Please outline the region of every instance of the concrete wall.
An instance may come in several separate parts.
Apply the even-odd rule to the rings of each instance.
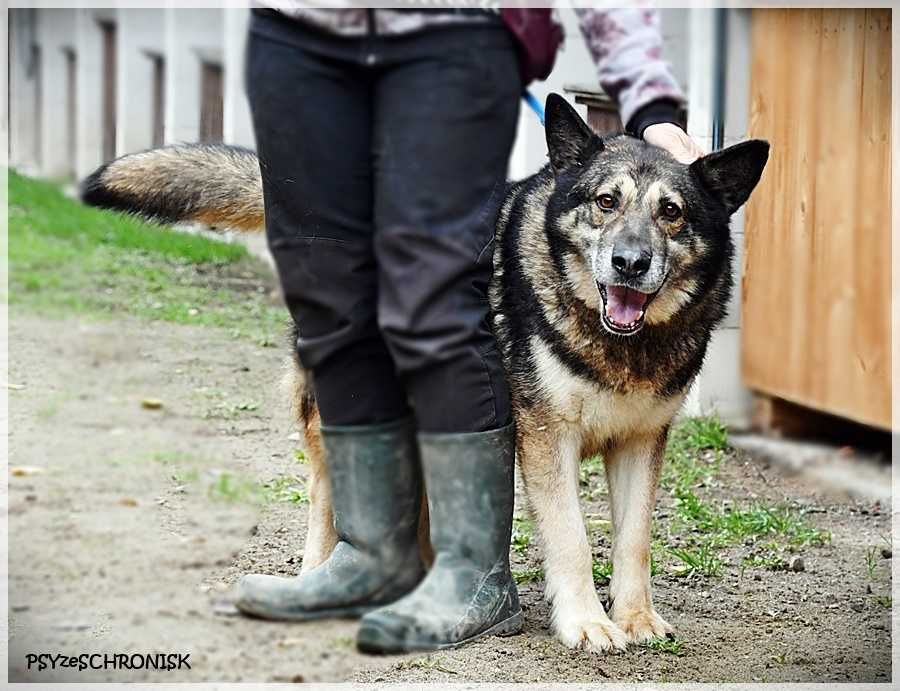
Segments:
[[[45,175],[52,177],[63,177],[73,173],[73,165],[69,155],[68,125],[70,114],[67,107],[67,66],[65,49],[74,49],[72,26],[75,22],[75,10],[59,10],[55,12],[38,12],[37,34],[41,47],[41,93],[40,134],[41,168]]]
[[[167,76],[166,87],[165,139],[167,143],[196,141],[199,135],[201,90],[201,66],[204,61],[223,63],[223,9],[191,9],[169,6],[165,11],[166,53]]]
[[[103,160],[103,37],[100,25],[101,20],[116,21],[116,10],[101,10],[82,8],[75,11],[74,27],[77,59],[77,134],[75,175],[79,178],[85,176],[99,166]],[[44,10],[40,13],[47,16],[60,10]]]
[[[223,133],[225,141],[255,149],[255,143],[249,106],[244,87],[244,57],[246,46],[247,30],[250,14],[248,9],[229,8],[224,10],[224,94]]]
[[[164,13],[155,9],[132,9],[118,11],[117,50],[118,61],[117,78],[117,113],[116,150],[123,153],[149,148],[153,140],[153,104],[154,70],[153,55],[164,55],[166,49]]]
[[[11,98],[9,105],[9,164],[26,172],[37,172],[39,168],[39,146],[38,139],[41,129],[35,126],[35,108],[37,88],[36,67],[32,62],[32,45],[37,38],[37,11],[32,9],[9,11],[9,91]]]

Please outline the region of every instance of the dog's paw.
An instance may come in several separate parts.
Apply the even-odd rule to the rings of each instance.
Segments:
[[[673,628],[652,608],[634,608],[621,612],[613,610],[612,618],[615,623],[624,634],[629,643],[643,643],[655,638],[661,638],[672,632]]]
[[[613,650],[625,650],[627,645],[627,637],[621,629],[604,615],[593,620],[585,619],[574,619],[558,622],[556,628],[558,638],[566,646],[573,649],[580,649],[592,652],[607,652]]]

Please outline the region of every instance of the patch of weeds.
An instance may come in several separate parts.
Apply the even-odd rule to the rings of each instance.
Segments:
[[[710,577],[718,577],[722,575],[723,562],[717,555],[716,550],[709,541],[702,543],[694,549],[669,547],[668,552],[682,563],[673,567],[673,573],[678,576],[686,576],[694,573]]]
[[[645,646],[650,649],[674,655],[678,657],[684,656],[686,653],[684,642],[673,637],[656,637],[646,642]]]
[[[788,656],[786,652],[782,652],[775,655],[771,656],[771,660],[777,664],[784,665],[788,663]]]
[[[873,598],[877,603],[884,608],[890,610],[892,607],[892,596],[888,595],[880,595]]]
[[[727,430],[716,416],[687,418],[682,420],[672,428],[669,434],[661,480],[662,486],[668,489],[686,489],[708,484],[719,467],[723,455],[727,447]]]
[[[728,443],[727,429],[717,416],[698,416],[685,419],[682,424],[678,426],[677,434],[687,445],[695,450],[702,450],[706,449],[720,451],[726,450]]]
[[[250,478],[225,471],[218,473],[209,487],[208,493],[212,499],[233,502],[243,502],[259,504],[266,503],[282,502],[300,505],[308,502],[309,498],[304,482],[296,476],[282,476],[260,483]]]
[[[736,509],[728,508],[723,511],[717,525],[719,532],[726,534],[731,541],[737,541],[749,537],[759,538],[769,536],[781,536],[788,544],[797,546],[816,545],[823,545],[831,541],[830,532],[810,527],[799,512],[786,506],[767,506],[755,504],[746,509]]]
[[[606,560],[602,561],[594,559],[592,563],[592,572],[594,583],[600,585],[604,584],[610,580],[613,570],[613,565],[611,560]]]
[[[525,554],[532,541],[534,525],[532,520],[524,517],[514,516],[513,521],[513,527],[511,543],[512,550],[521,555]]]
[[[599,476],[604,472],[604,465],[602,456],[597,455],[584,459],[579,466],[579,481],[582,486],[589,487],[591,483],[591,478]]]
[[[512,575],[516,583],[520,585],[536,582],[544,580],[544,572],[542,568],[537,567],[530,568],[512,571]]]
[[[301,479],[295,476],[283,476],[272,479],[262,485],[262,494],[264,501],[273,502],[285,502],[299,505],[300,504],[308,503],[309,497],[305,485]]]
[[[437,656],[430,655],[407,661],[400,662],[395,669],[400,670],[419,669],[440,671],[449,674],[458,674],[457,671],[447,667],[447,660],[442,656]]]
[[[309,464],[309,459],[306,453],[301,449],[295,449],[294,453],[294,457],[296,461],[302,464]]]
[[[260,488],[259,484],[247,478],[227,472],[220,472],[207,490],[212,499],[230,502],[250,502],[255,503],[260,500]]]
[[[603,478],[604,470],[603,456],[597,455],[583,460],[579,468],[579,475],[580,495],[587,501],[595,501],[602,497],[607,493],[606,485]]]
[[[869,581],[873,581],[877,580],[878,557],[879,549],[874,546],[866,548],[865,559],[866,570]]]

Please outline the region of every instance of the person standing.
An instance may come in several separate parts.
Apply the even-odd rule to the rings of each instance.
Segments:
[[[494,224],[503,197],[523,86],[519,46],[499,13],[483,10],[318,9],[294,2],[274,2],[253,12],[247,52],[247,85],[262,175],[268,243],[275,259],[287,306],[297,327],[296,351],[300,362],[310,372],[321,419],[338,542],[330,558],[300,579],[248,574],[240,582],[237,606],[246,613],[291,620],[363,615],[358,643],[372,653],[424,650],[459,644],[488,633],[511,634],[521,629],[523,619],[508,559],[513,507],[514,428],[508,387],[488,320],[487,287],[491,271]],[[665,142],[675,156],[691,157],[693,142],[674,124],[683,95],[657,52],[660,42],[654,13],[580,11],[580,24],[600,68],[600,83],[617,99],[630,133]],[[434,563],[426,575],[419,557],[416,532],[423,482],[428,494]],[[641,56],[633,55],[634,36],[643,32]]]

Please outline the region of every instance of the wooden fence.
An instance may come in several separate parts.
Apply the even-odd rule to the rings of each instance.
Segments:
[[[742,373],[746,385],[757,392],[882,428],[890,427],[891,358],[890,353],[891,250],[891,10],[864,9],[758,9],[752,14],[751,136],[768,139],[773,147],[766,172],[746,211],[745,252],[742,286]]]

